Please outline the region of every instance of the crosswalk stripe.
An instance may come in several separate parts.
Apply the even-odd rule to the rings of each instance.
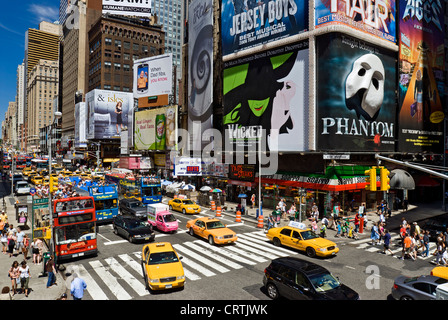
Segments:
[[[251,241],[252,242],[261,244],[267,248],[271,248],[272,249],[276,252],[283,252],[287,254],[287,255],[296,254],[298,254],[295,252],[290,249],[289,249],[281,247],[278,247],[269,242],[267,238],[266,238],[262,240],[252,238],[249,234],[243,234],[238,236],[242,238],[242,239],[246,239]]]
[[[197,260],[203,260],[202,256],[188,249],[183,246],[178,244],[174,244],[173,247],[178,251],[185,255],[189,256]],[[223,273],[230,271],[230,270],[212,261],[208,260],[206,263],[208,267],[215,269],[220,272]]]
[[[224,249],[223,248],[219,248],[212,246],[207,243],[207,244],[201,240],[197,240],[193,242],[202,246],[203,246],[212,251],[219,252],[217,253],[223,254],[228,258],[230,258],[244,264],[255,265],[256,263],[250,260],[246,259],[241,256],[240,256],[228,251],[224,251]]]
[[[143,296],[148,294],[148,292],[142,282],[137,280],[134,276],[127,271],[117,260],[111,257],[112,258],[106,258],[105,261],[110,265],[114,272],[118,274],[121,278],[123,280],[130,285],[130,286],[139,296]]]
[[[191,242],[187,242],[183,244],[195,250],[200,252],[205,255],[218,261],[232,268],[236,269],[240,269],[243,267],[242,266],[228,259],[206,249],[205,250],[202,248]]]
[[[123,288],[118,282],[114,276],[100,263],[102,262],[95,260],[97,261],[92,261],[88,263],[93,267],[93,268],[98,275],[112,292],[118,299],[119,300],[129,300],[133,298],[123,289]]]
[[[183,259],[181,261],[183,266],[184,264],[192,268],[196,271],[199,272],[208,277],[216,275],[215,273],[206,268],[202,266],[190,259],[184,256],[183,255]]]
[[[244,251],[234,247],[230,246],[228,247],[226,247],[226,249],[234,252],[241,255],[246,257],[247,258],[254,260],[258,262],[266,262],[267,260],[256,255],[250,252]]]
[[[87,287],[86,289],[91,297],[95,300],[109,300],[105,293],[103,291],[97,283],[91,276],[88,271],[87,271],[83,265],[72,265],[71,267],[75,273],[86,282]]]
[[[143,271],[141,265],[133,259],[127,254],[122,254],[117,256],[122,260],[129,266],[137,272],[137,273],[142,274]]]
[[[238,240],[238,242],[244,243],[246,244],[260,249],[271,253],[277,256],[286,256],[292,252],[288,251],[290,252],[283,252],[277,249],[279,248],[275,247],[271,247],[266,245],[265,243],[261,244],[255,242],[250,240],[249,239],[244,237],[240,237]]]
[[[249,241],[245,241],[244,239],[239,239],[236,245],[237,248],[241,248],[247,251],[250,251],[255,253],[261,256],[271,259],[275,259],[279,257],[279,255],[275,255],[271,253],[261,250],[257,249],[255,246],[253,247],[249,245],[248,244]]]
[[[185,277],[193,281],[199,280],[202,278],[196,274],[192,272],[187,268],[184,266],[183,266]]]

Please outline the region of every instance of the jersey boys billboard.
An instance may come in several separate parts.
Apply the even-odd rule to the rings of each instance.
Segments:
[[[351,0],[315,0],[315,24],[316,28],[334,24],[343,24],[378,37],[396,43],[395,5],[395,0],[371,0],[367,1]]]
[[[318,150],[355,151],[394,151],[395,145],[396,95],[396,74],[394,53],[354,38],[342,34],[334,33],[320,37],[317,42],[318,61],[317,66],[317,98]]]
[[[423,151],[442,152],[443,144],[443,124],[444,114],[442,104],[444,85],[444,22],[443,18],[445,9],[442,1],[419,1],[411,2],[401,0],[400,4],[399,75],[399,121],[400,127],[398,132],[399,146],[399,151],[406,152],[418,152]]]
[[[260,45],[307,31],[308,27],[308,1],[298,0],[275,0],[259,2],[252,0],[223,0],[222,5],[221,16],[222,44],[223,56]]]

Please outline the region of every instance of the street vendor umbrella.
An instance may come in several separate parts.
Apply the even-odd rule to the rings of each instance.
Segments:
[[[211,190],[211,187],[207,186],[204,186],[200,188],[200,191],[206,192]]]
[[[160,183],[163,185],[169,185],[173,184],[173,182],[166,180],[164,180]]]
[[[209,191],[211,192],[218,193],[222,192],[222,190],[218,188],[216,188],[212,190]]]
[[[180,189],[185,190],[195,190],[195,186],[191,185],[192,184],[189,184],[185,185]]]
[[[245,194],[240,194],[239,193],[238,198],[247,198],[247,195]]]

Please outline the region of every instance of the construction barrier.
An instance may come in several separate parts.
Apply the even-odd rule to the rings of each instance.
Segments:
[[[216,209],[215,201],[211,201],[211,210],[213,211],[217,210]]]
[[[176,199],[178,198],[178,195],[176,193],[173,198]]]
[[[217,206],[216,211],[216,217],[221,217],[221,213],[222,211],[221,206]]]
[[[238,222],[242,222],[241,219],[241,211],[238,210],[236,213],[236,220],[234,221]]]
[[[262,215],[259,215],[258,220],[257,228],[263,228],[264,226],[264,220]]]

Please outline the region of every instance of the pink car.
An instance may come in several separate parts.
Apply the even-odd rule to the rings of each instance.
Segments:
[[[158,212],[154,213],[156,214],[148,213],[148,222],[158,229],[165,232],[175,232],[178,228],[178,222],[174,215],[168,211],[162,211]]]

